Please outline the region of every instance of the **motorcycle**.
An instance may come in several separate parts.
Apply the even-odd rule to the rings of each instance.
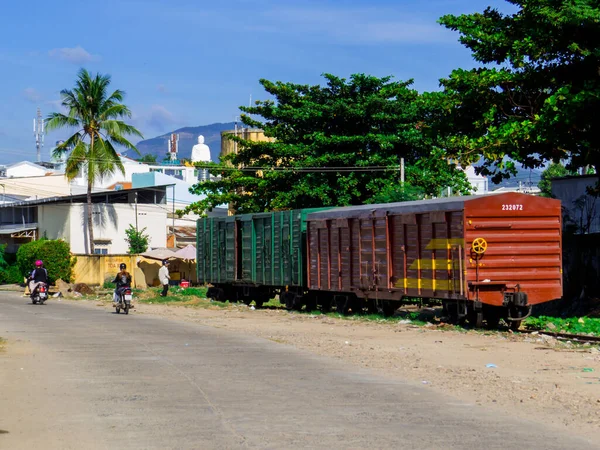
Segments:
[[[125,287],[118,290],[117,297],[118,301],[115,306],[116,313],[119,314],[122,309],[125,314],[128,314],[131,307],[132,297],[133,299],[131,288]]]
[[[44,283],[40,283],[33,293],[31,293],[31,299],[33,304],[38,304],[36,303],[43,304],[48,298],[48,288],[46,284]]]

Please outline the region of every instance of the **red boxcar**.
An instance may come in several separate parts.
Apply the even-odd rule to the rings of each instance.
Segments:
[[[503,317],[516,328],[534,305],[562,297],[561,201],[517,193],[505,193],[477,196],[454,197],[432,200],[340,208],[308,214],[307,252],[309,289],[316,294],[321,304],[335,302],[340,312],[365,306],[381,306],[387,314],[394,311],[404,297],[431,298],[442,299],[448,315],[457,320],[467,317],[478,325],[485,319],[493,327]]]

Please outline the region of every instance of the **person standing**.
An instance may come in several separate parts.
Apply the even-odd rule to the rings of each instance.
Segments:
[[[170,277],[168,268],[169,262],[168,260],[163,260],[162,262],[162,266],[159,270],[159,279],[163,287],[163,289],[160,295],[164,297],[167,295],[169,284]]]

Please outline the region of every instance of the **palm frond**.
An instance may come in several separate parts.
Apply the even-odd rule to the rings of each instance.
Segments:
[[[81,136],[80,132],[74,134],[53,150],[52,155],[55,159],[61,159],[71,148],[75,148],[81,140],[82,136]]]
[[[131,112],[128,107],[122,104],[114,104],[110,106],[100,114],[100,120],[107,120],[114,119],[122,117],[126,117],[131,118]]]
[[[122,121],[116,120],[106,120],[101,123],[101,128],[108,133],[111,137],[115,135],[130,135],[139,137],[143,139],[143,135],[135,126],[129,125]]]
[[[138,149],[136,148],[134,144],[133,144],[124,137],[121,135],[109,135],[106,139],[112,143],[115,143],[124,147],[131,150],[135,151],[137,155],[141,155]]]
[[[82,169],[84,169],[88,154],[88,146],[83,141],[79,141],[72,151],[67,161],[65,170],[65,174],[68,179],[72,180],[78,176]]]
[[[76,127],[80,126],[79,121],[73,117],[67,116],[61,113],[52,113],[47,116],[45,122],[45,126],[47,131],[52,131],[60,128],[71,127]]]
[[[110,175],[113,175],[117,169],[124,175],[125,170],[119,155],[110,142],[99,137],[95,140],[95,151],[94,168],[95,174],[103,178]]]

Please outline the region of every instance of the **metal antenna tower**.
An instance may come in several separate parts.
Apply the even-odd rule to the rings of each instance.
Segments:
[[[170,158],[170,162],[175,162],[177,159],[178,148],[179,142],[179,134],[172,133],[169,139],[168,144],[168,155]]]
[[[38,106],[36,118],[33,119],[33,129],[36,143],[37,155],[37,162],[41,162],[41,151],[44,144],[44,137],[45,133],[44,128],[44,122],[42,118],[41,112]]]

